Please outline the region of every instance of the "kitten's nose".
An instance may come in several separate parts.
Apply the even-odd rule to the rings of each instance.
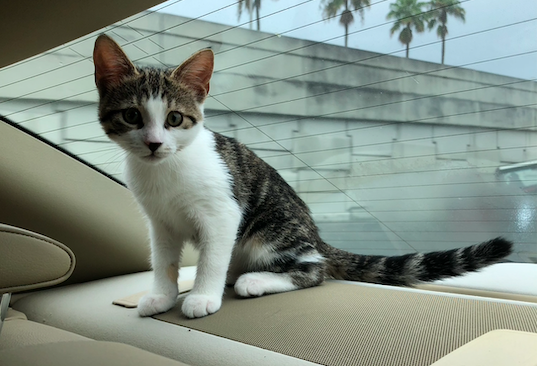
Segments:
[[[150,142],[152,143],[147,143],[147,145],[152,152],[155,152],[162,144],[163,143],[157,142],[158,143],[154,143]]]

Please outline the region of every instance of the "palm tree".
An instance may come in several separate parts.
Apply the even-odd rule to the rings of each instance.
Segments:
[[[362,22],[364,18],[364,9],[370,6],[370,0],[322,0],[322,6],[324,7],[323,14],[323,18],[328,19],[335,17],[338,13],[341,8],[343,8],[340,18],[339,22],[344,26],[345,30],[345,48],[348,44],[348,31],[349,25],[354,22],[353,10],[359,12]]]
[[[238,3],[238,20],[240,20],[242,14],[243,8],[249,13],[250,17],[250,22],[252,19],[252,15],[255,9],[256,16],[256,20],[257,28],[258,32],[260,29],[260,12],[261,0],[239,0]]]
[[[401,29],[399,36],[399,41],[406,46],[406,58],[409,58],[409,45],[413,39],[413,33],[412,28],[414,28],[416,32],[423,32],[425,28],[425,25],[428,20],[427,14],[423,13],[422,8],[427,4],[423,2],[419,2],[416,0],[398,0],[394,3],[390,4],[390,11],[387,16],[387,19],[396,19],[390,31],[391,35]]]
[[[441,63],[444,64],[445,48],[445,39],[448,32],[447,25],[446,27],[448,16],[450,15],[465,22],[465,10],[460,6],[460,2],[456,0],[430,0],[429,5],[431,12],[431,18],[428,24],[429,29],[433,29],[438,23],[437,32],[438,37],[442,39],[442,44]]]

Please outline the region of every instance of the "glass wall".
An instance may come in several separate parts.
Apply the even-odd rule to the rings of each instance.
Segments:
[[[200,48],[211,47],[216,55],[215,70],[205,108],[207,128],[241,140],[276,169],[308,204],[327,243],[356,253],[389,255],[460,247],[501,235],[518,243],[510,260],[537,262],[537,38],[537,3],[532,0],[505,2],[482,0],[416,2],[416,7],[404,7],[401,1],[363,0],[364,8],[354,8],[352,2],[338,1],[260,1],[261,8],[248,9],[243,1],[173,0],[53,50],[0,70],[0,114],[62,147],[121,180],[123,153],[105,136],[97,120],[96,94],[91,56],[96,36],[103,31],[114,38],[137,64],[173,68]]]

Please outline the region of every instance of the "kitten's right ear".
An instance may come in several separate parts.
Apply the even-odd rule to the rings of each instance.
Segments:
[[[112,86],[117,85],[121,82],[123,78],[136,74],[137,72],[135,67],[118,44],[113,39],[103,33],[96,40],[93,54],[93,58],[95,67],[95,83],[101,95]]]

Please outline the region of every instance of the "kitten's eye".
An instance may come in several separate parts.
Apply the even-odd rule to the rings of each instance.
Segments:
[[[181,113],[176,111],[173,111],[168,114],[167,119],[166,121],[169,126],[174,127],[178,127],[183,121],[183,117]]]
[[[142,119],[140,112],[135,108],[130,108],[123,110],[122,114],[123,118],[127,123],[135,125],[141,123]]]

